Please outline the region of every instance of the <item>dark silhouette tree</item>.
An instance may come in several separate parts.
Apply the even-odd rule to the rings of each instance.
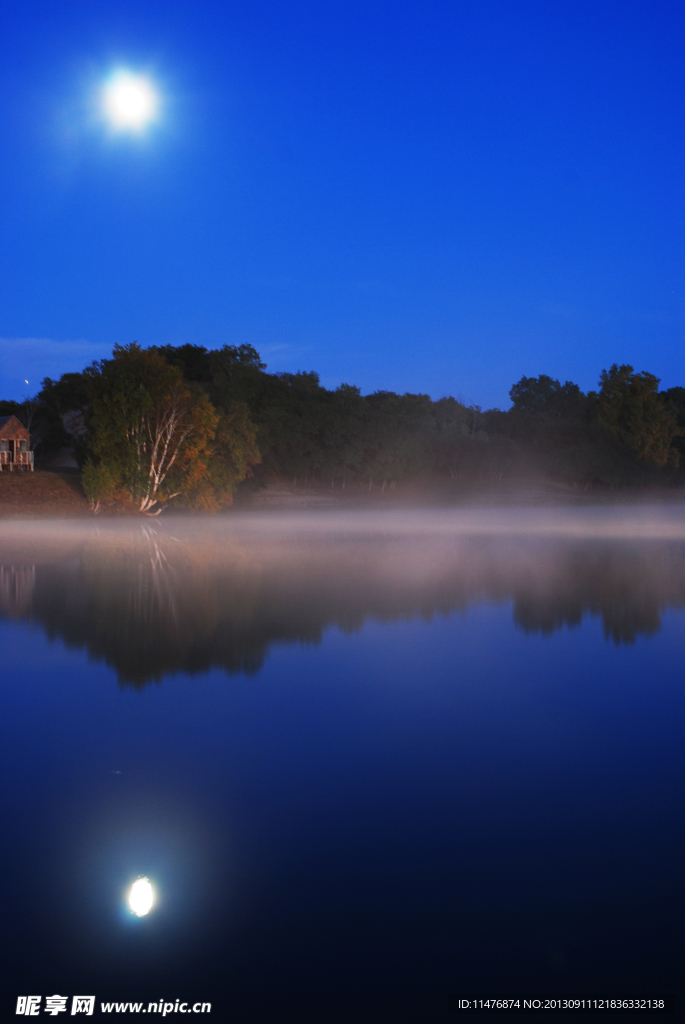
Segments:
[[[678,426],[676,413],[672,405],[659,394],[659,378],[647,372],[635,373],[632,366],[613,364],[609,370],[603,370],[600,376],[601,389],[597,398],[598,419],[616,441],[632,451],[638,459],[662,467],[669,465],[677,466],[679,462],[679,453],[673,442],[683,433],[682,428]]]

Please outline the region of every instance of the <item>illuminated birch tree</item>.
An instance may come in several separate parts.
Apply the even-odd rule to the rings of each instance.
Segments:
[[[129,501],[140,513],[157,514],[165,503],[191,492],[200,507],[217,507],[216,493],[217,473],[212,471],[212,462],[220,453],[213,450],[221,418],[202,389],[184,380],[179,369],[170,365],[156,352],[143,350],[135,343],[128,346],[115,346],[113,358],[94,365],[87,371],[92,404],[88,413],[89,453],[83,472],[84,487],[95,508],[104,498]],[[257,447],[249,445],[241,464],[225,469],[220,482],[229,495],[236,479],[244,477],[250,460],[258,461]],[[222,447],[226,446],[225,427],[221,432]]]

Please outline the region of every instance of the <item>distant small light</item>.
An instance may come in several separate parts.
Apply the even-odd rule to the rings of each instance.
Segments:
[[[128,903],[132,913],[139,917],[146,916],[152,908],[154,903],[154,892],[150,880],[146,877],[141,877],[134,882],[129,893]]]

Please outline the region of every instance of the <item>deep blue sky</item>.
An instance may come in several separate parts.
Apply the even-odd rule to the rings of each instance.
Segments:
[[[316,369],[327,387],[356,382],[366,392],[381,388],[456,395],[485,406],[508,406],[508,387],[522,375],[545,373],[593,388],[602,368],[618,360],[658,374],[666,387],[685,383],[683,198],[685,6],[678,0],[396,2],[145,2],[30,2],[3,5],[0,25],[0,397],[20,397],[40,381],[108,354],[114,343],[254,344],[273,370]],[[116,65],[151,74],[164,97],[161,120],[141,138],[112,137],[93,113],[98,87]]]

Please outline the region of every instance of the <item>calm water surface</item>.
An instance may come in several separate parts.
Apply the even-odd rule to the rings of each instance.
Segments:
[[[456,992],[680,992],[684,986],[685,745],[685,512],[677,506],[651,523],[648,511],[559,515],[517,512],[459,516],[288,520],[235,518],[78,527],[16,524],[7,528],[0,552],[0,642],[2,646],[3,905],[6,935],[5,1019],[13,1018],[18,994],[95,994],[98,1001],[211,1001],[213,1020],[448,1021],[447,998]],[[151,878],[159,899],[149,916],[137,920],[125,908],[126,889],[140,874]]]

